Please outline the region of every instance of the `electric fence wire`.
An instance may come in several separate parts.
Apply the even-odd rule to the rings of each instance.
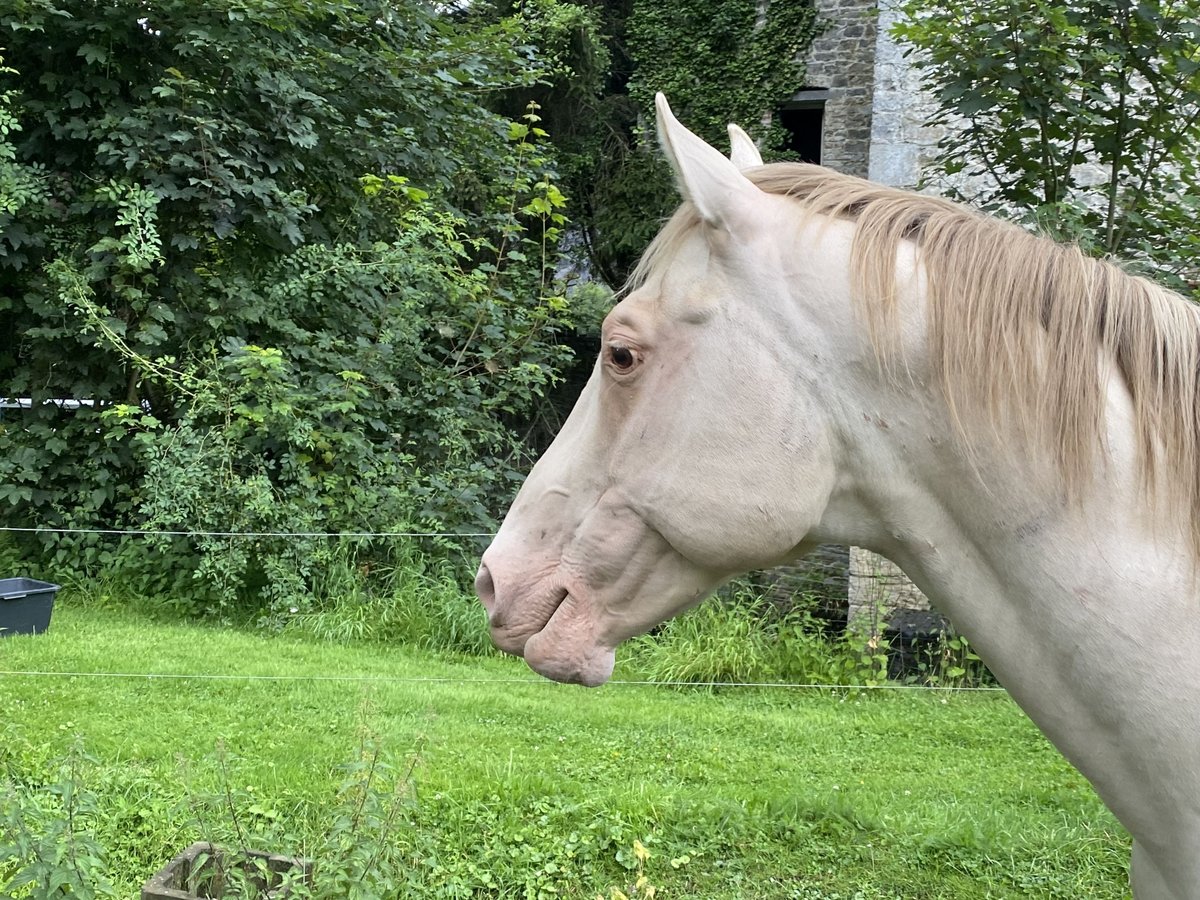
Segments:
[[[250,539],[261,538],[286,539],[342,539],[416,538],[445,540],[464,539],[493,539],[495,532],[390,531],[386,532],[360,531],[329,532],[323,531],[238,531],[230,530],[212,531],[196,529],[175,530],[87,528],[63,526],[0,526],[0,533],[87,535],[118,537],[162,537]],[[846,574],[846,566],[809,558],[801,566],[806,571],[816,573]],[[891,580],[892,576],[856,570],[855,577],[883,581]]]
[[[194,537],[233,538],[293,538],[366,539],[389,538],[458,539],[495,538],[495,532],[390,531],[386,532],[354,531],[331,532],[321,531],[238,531],[230,530],[212,531],[195,529],[181,530],[87,528],[64,526],[0,526],[0,533],[90,535],[121,537]],[[841,568],[837,564],[806,560],[804,567],[808,571],[835,570]],[[857,572],[856,576],[866,578],[884,578],[873,573]]]
[[[0,678],[62,678],[141,679],[148,681],[299,682],[315,683],[328,682],[410,685],[465,685],[469,684],[555,686],[555,682],[542,678],[446,677],[405,677],[399,676],[252,674],[226,673],[142,673],[30,670],[0,670]],[[713,689],[742,688],[817,690],[836,692],[880,691],[937,691],[949,693],[983,692],[1004,693],[1004,689],[997,686],[960,686],[895,683],[841,685],[821,683],[694,681],[671,680],[663,681],[614,679],[605,684],[618,687],[657,687]]]
[[[283,681],[383,683],[402,684],[440,684],[553,685],[551,681],[540,678],[515,679],[497,678],[410,678],[379,676],[305,675],[257,675],[230,673],[150,673],[14,670],[0,670],[0,678],[95,678],[188,681]],[[286,532],[112,529],[42,526],[0,526],[0,532],[40,534],[89,534],[123,537],[311,538],[431,538],[442,539],[495,537],[493,532],[442,532],[420,531],[364,532]],[[1004,688],[996,686],[954,686],[887,682],[880,684],[841,685],[822,683],[694,681],[611,680],[607,684],[620,687],[657,687],[707,689],[741,688],[813,690],[840,692],[873,691],[920,691],[1004,693]],[[845,571],[835,564],[815,562],[805,565],[808,571]],[[857,572],[856,577],[891,582],[895,576]]]
[[[238,531],[168,530],[114,529],[37,526],[33,527],[0,526],[0,532],[44,534],[87,534],[142,537],[149,536],[273,538],[379,538],[383,537],[406,538],[474,538],[495,537],[493,532],[426,532],[404,531],[382,532],[294,532]]]

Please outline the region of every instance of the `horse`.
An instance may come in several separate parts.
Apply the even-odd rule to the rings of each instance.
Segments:
[[[1200,889],[1200,314],[1179,295],[1116,266],[950,201],[883,187],[813,165],[763,162],[746,133],[730,125],[730,159],[685,128],[657,96],[659,142],[672,166],[684,201],[648,248],[602,326],[601,349],[590,379],[554,442],[533,467],[481,561],[476,583],[495,644],[551,679],[596,686],[611,677],[616,645],[689,608],[734,575],[791,561],[821,542],[861,545],[894,560],[971,642],[1000,683],[1098,793],[1132,837],[1131,881],[1136,900],[1196,900]]]

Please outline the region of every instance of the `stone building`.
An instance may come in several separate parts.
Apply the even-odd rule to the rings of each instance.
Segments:
[[[927,124],[937,106],[920,88],[918,73],[906,60],[903,49],[890,35],[897,16],[890,0],[816,0],[816,8],[827,28],[814,40],[806,59],[806,82],[777,113],[781,123],[793,133],[794,145],[816,149],[805,157],[835,169],[893,186],[914,187],[919,179],[921,166],[941,135]]]
[[[819,133],[819,159],[810,160],[847,173],[865,177],[869,172],[875,66],[878,28],[876,5],[868,0],[817,0],[815,8],[827,27],[813,42],[806,61],[807,84],[794,96],[793,105],[815,110],[803,123]],[[787,127],[789,106],[784,106],[780,122]]]

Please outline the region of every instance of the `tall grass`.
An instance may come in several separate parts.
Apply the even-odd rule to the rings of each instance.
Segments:
[[[877,684],[886,679],[887,656],[868,636],[850,631],[832,635],[813,615],[811,598],[799,596],[792,607],[782,610],[749,588],[736,588],[662,625],[654,633],[634,640],[629,647],[628,669],[655,682],[681,682],[830,684],[834,685]]]
[[[620,652],[622,676],[664,683],[776,683],[837,685],[878,685],[888,680],[887,646],[877,637],[851,629],[832,630],[812,613],[819,601],[810,594],[798,594],[789,607],[768,600],[753,586],[736,584],[691,611],[626,644]],[[388,561],[365,572],[352,551],[336,554],[322,570],[311,605],[287,619],[282,627],[288,632],[340,644],[362,641],[478,655],[493,654],[484,609],[464,587],[464,564],[449,557],[434,557],[412,544],[397,543]],[[925,683],[958,684],[979,682],[983,667],[965,661],[965,656],[977,661],[962,638],[948,636],[911,679]]]
[[[352,553],[341,554],[326,566],[316,584],[312,609],[300,611],[285,623],[285,630],[337,643],[357,641],[378,642],[481,655],[493,653],[488,634],[486,614],[476,598],[461,589],[463,565],[447,558],[424,553],[411,543],[397,542],[386,563],[375,565],[371,571],[363,571]]]
[[[866,636],[854,633],[832,635],[812,616],[810,599],[801,595],[790,609],[780,609],[749,587],[736,587],[622,647],[622,675],[660,682],[782,682],[844,685],[880,683],[886,676],[886,656]],[[288,632],[340,644],[365,641],[479,655],[492,653],[485,613],[477,599],[462,588],[462,567],[451,560],[432,557],[409,545],[399,544],[389,563],[365,574],[348,553],[326,565],[310,610],[298,611],[284,626]]]

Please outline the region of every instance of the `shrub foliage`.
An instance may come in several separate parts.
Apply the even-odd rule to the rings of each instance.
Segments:
[[[565,199],[555,185],[552,153],[533,109],[513,121],[488,110],[487,98],[541,78],[545,70],[518,14],[463,25],[421,3],[361,3],[348,0],[111,2],[86,6],[54,0],[24,0],[0,15],[5,58],[0,95],[0,374],[6,396],[30,401],[0,421],[0,500],[7,521],[18,525],[268,532],[486,530],[521,467],[519,435],[511,425],[528,415],[566,357],[556,337],[569,318],[550,278]],[[57,567],[121,566],[158,589],[185,589],[200,609],[228,609],[263,585],[276,611],[293,607],[307,594],[319,546],[278,538],[166,540],[123,551],[93,536],[47,537],[43,540]]]

